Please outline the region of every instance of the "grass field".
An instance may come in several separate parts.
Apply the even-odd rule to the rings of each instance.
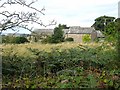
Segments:
[[[19,44],[4,44],[0,45],[0,48],[2,48],[4,52],[8,51],[12,49],[14,52],[14,53],[18,53],[18,55],[23,56],[28,56],[32,54],[27,50],[27,48],[38,49],[42,51],[48,51],[48,53],[51,49],[55,48],[64,49],[68,49],[77,47],[82,45],[83,46],[96,47],[102,45],[102,43],[88,43],[90,44],[77,43],[73,42],[75,43],[71,42],[64,42],[66,43],[52,44],[48,44],[34,43]],[[112,49],[113,48],[115,47],[111,47],[109,44],[108,47],[109,45]]]

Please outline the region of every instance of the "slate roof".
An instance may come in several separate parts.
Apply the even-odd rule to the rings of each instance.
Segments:
[[[94,28],[90,27],[83,27],[77,26],[73,26],[68,29],[64,29],[65,33],[72,34],[91,34],[94,30]]]
[[[97,30],[96,30],[92,27],[83,27],[77,26],[73,26],[68,29],[64,29],[65,34],[91,34],[92,32],[96,32],[97,33],[97,37],[104,37],[104,36],[101,31]]]
[[[92,27],[84,27],[76,26],[72,26],[68,29],[64,29],[63,28],[64,34],[91,34],[93,32],[97,32],[97,37],[104,37],[104,36],[98,29],[97,31]],[[44,33],[47,34],[53,34],[54,33],[54,29],[35,29],[34,32],[38,34]]]
[[[53,34],[54,30],[55,29],[35,29],[34,32],[38,34],[44,33],[49,34]]]

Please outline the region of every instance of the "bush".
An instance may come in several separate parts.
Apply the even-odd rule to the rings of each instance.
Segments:
[[[120,80],[119,77],[119,73],[120,69],[117,66],[118,61],[114,59],[116,57],[117,53],[116,51],[104,43],[100,45],[95,47],[89,47],[85,45],[79,45],[78,47],[67,49],[62,49],[58,47],[54,48],[53,49],[52,47],[50,51],[38,50],[40,49],[26,48],[32,53],[33,57],[30,56],[26,57],[18,56],[18,53],[14,52],[14,47],[6,51],[8,52],[3,52],[2,57],[3,55],[3,60],[2,64],[3,66],[2,70],[3,76],[2,74],[3,82],[2,84],[4,88],[12,87],[11,88],[15,87],[19,87],[23,88],[27,87],[28,88],[34,87],[34,88],[38,87],[47,88],[95,88],[101,87],[101,89],[103,85],[107,87],[111,86],[117,88],[119,87]],[[116,77],[119,79],[114,80],[115,78]]]
[[[22,43],[29,42],[25,37],[16,37],[14,43],[18,44]]]
[[[14,41],[14,37],[12,36],[2,36],[2,43],[12,43]]]
[[[52,39],[52,37],[50,36],[48,36],[40,41],[45,44],[47,43],[51,43]]]
[[[74,39],[70,37],[68,38],[66,38],[65,41],[74,41]]]
[[[82,37],[82,41],[85,43],[92,41],[91,40],[91,39],[90,35],[85,35]]]
[[[13,43],[18,44],[28,42],[30,42],[26,39],[28,38],[23,37],[19,37],[7,36],[3,36],[2,39],[2,43]]]

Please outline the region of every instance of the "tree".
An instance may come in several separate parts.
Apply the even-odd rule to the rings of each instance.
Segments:
[[[107,26],[109,23],[114,22],[115,18],[116,17],[104,16],[106,15],[102,16],[101,16],[95,19],[95,22],[92,26],[97,30],[99,30],[103,32],[104,34],[104,30],[105,26]]]
[[[27,0],[3,0],[5,1],[1,0],[0,1],[0,16],[2,17],[0,21],[0,33],[1,35],[2,31],[4,31],[8,29],[12,29],[13,31],[17,31],[17,32],[20,30],[16,30],[16,27],[27,29],[27,30],[32,31],[33,27],[30,28],[28,24],[33,23],[35,23],[42,26],[46,26],[44,27],[55,24],[55,21],[54,20],[49,23],[51,24],[45,25],[44,25],[39,16],[40,14],[45,15],[43,12],[45,9],[45,8],[40,9],[42,10],[36,9],[36,8],[32,6],[37,0],[33,1],[35,0],[32,0],[32,1],[28,3]],[[17,5],[21,7],[27,8],[26,10],[28,11],[24,12],[26,11],[14,11],[12,12],[8,10],[7,9],[8,5],[10,7],[14,5]]]
[[[64,26],[60,24],[59,25],[59,26],[54,28],[54,34],[52,35],[53,39],[53,42],[58,43],[59,42],[63,42],[64,38],[63,36],[64,32],[63,33]]]
[[[113,37],[116,33],[116,22],[111,22],[107,25],[106,25],[104,33],[107,35],[113,35]]]
[[[110,22],[109,24],[105,26],[104,31],[105,37],[106,35],[106,40],[111,42],[115,42],[117,39],[117,30],[116,25],[117,27],[117,22]]]
[[[57,28],[56,26],[54,29],[54,34],[51,36],[49,36],[42,41],[44,43],[48,43],[46,42],[51,43],[57,43],[65,41],[64,40],[64,33],[63,29],[67,29],[70,28],[66,26],[68,25],[63,25],[59,24]]]

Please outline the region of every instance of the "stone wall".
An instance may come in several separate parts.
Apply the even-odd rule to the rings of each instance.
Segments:
[[[92,32],[91,35],[91,40],[94,41],[97,37],[97,32]]]
[[[82,38],[83,34],[67,34],[66,33],[65,38],[69,38],[70,37],[74,39],[74,42],[82,42]]]

